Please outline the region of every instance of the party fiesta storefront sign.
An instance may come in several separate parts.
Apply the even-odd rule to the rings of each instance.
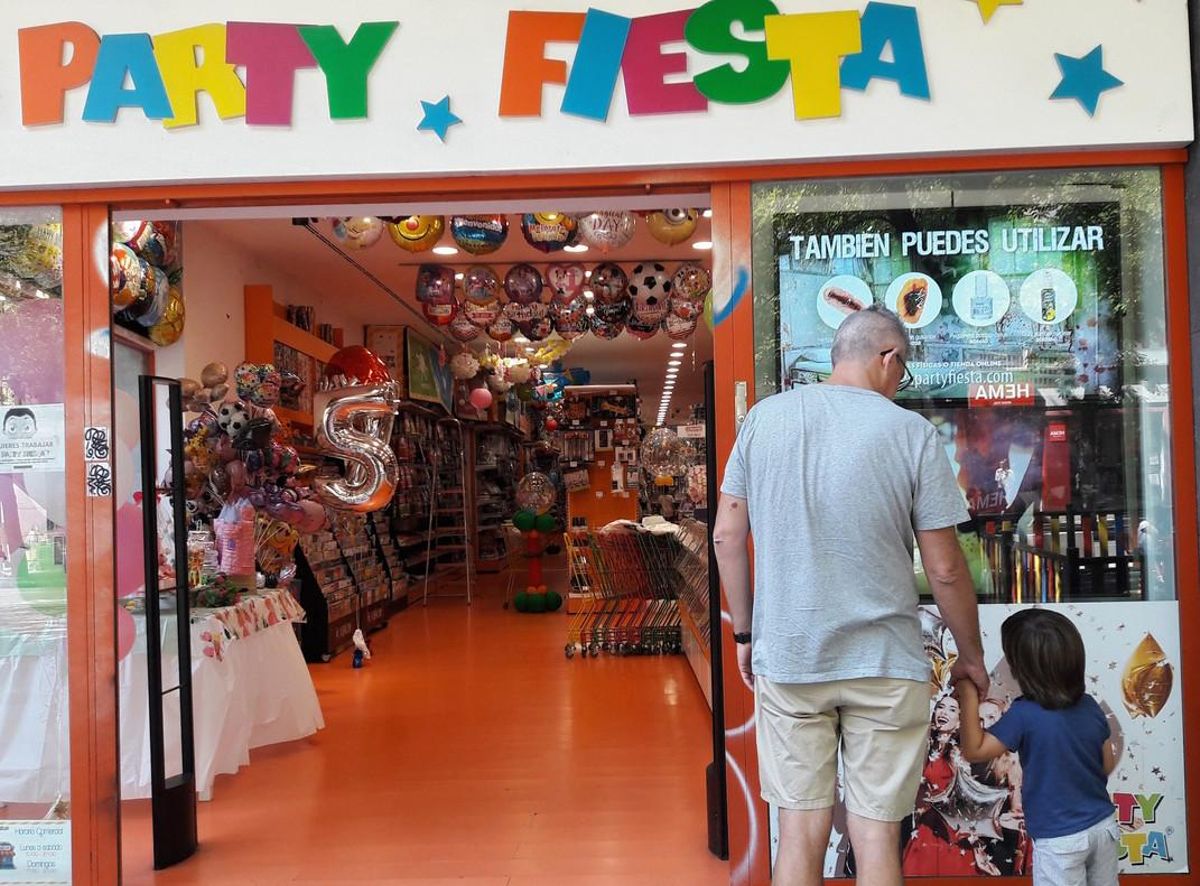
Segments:
[[[245,4],[216,0],[204,6],[205,23],[168,3],[137,10],[76,0],[56,0],[54,22],[35,4],[20,4],[5,14],[10,31],[0,46],[0,188],[75,182],[184,180],[331,175],[364,176],[545,169],[576,169],[1063,148],[1182,145],[1192,137],[1186,16],[1184,4],[1129,4],[1123,0],[1057,0],[1053,4],[963,0],[714,0],[680,10],[667,0],[606,0],[602,7],[560,0],[535,10],[515,9],[495,0],[458,0],[449,5],[362,0],[345,12],[315,0],[259,0],[253,8],[260,21],[244,21]]]

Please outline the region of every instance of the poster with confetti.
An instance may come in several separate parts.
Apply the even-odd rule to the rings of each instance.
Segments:
[[[1108,784],[1119,826],[1122,873],[1176,873],[1188,870],[1178,607],[1174,602],[1060,604],[1045,607],[1066,614],[1080,629],[1087,651],[1086,686],[1108,716],[1121,755]],[[1014,754],[986,764],[968,764],[958,753],[959,710],[947,680],[956,655],[953,639],[934,607],[921,607],[926,650],[932,660],[930,750],[914,813],[901,824],[905,876],[1011,876],[1031,873],[1033,847],[1025,832],[1020,796],[1021,768]],[[985,605],[980,611],[986,658],[992,680],[991,696],[980,704],[985,727],[995,722],[1021,693],[1000,649],[1000,625],[1019,605]],[[839,804],[826,861],[826,876],[853,876],[856,869],[853,851],[846,834],[845,811]],[[776,811],[772,810],[772,858],[777,850],[778,833]]]

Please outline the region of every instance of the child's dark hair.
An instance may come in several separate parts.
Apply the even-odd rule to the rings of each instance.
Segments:
[[[1024,697],[1049,710],[1070,708],[1085,694],[1085,648],[1081,635],[1073,623],[1062,614],[1044,609],[1028,609],[1016,613],[1005,620],[1001,628],[1001,641],[1004,654],[1019,684]]]

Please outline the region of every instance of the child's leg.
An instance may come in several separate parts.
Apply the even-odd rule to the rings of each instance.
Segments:
[[[1061,837],[1034,840],[1033,863],[1033,886],[1092,886],[1088,873],[1088,864],[1090,856],[1090,845],[1089,832],[1085,831]]]
[[[1107,821],[1089,831],[1089,850],[1087,864],[1087,886],[1118,886],[1118,854],[1119,828],[1115,821]]]

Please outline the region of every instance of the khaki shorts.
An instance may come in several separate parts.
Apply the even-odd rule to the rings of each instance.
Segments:
[[[928,749],[930,722],[929,683],[886,678],[849,680],[812,684],[776,684],[759,677],[755,682],[757,740],[762,798],[769,803],[789,810],[820,810],[835,805],[839,749],[841,755],[847,811],[864,818],[886,822],[899,821],[913,812]]]

